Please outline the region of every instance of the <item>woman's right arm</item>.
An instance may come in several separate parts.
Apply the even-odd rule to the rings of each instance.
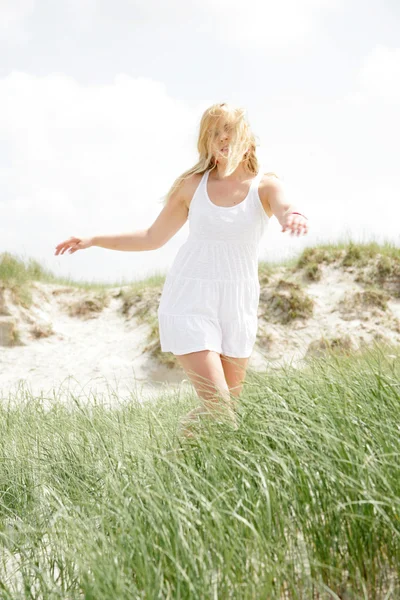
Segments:
[[[152,250],[149,243],[148,230],[140,230],[135,232],[131,232],[112,235],[107,235],[95,236],[92,238],[93,244],[91,245],[113,250],[128,251],[137,251]]]
[[[108,249],[124,251],[140,251],[154,249],[150,247],[149,241],[148,230],[141,230],[136,232],[96,236],[84,238],[73,236],[57,245],[55,249],[55,255],[62,254],[68,251],[71,254],[77,251],[91,247],[96,246]]]

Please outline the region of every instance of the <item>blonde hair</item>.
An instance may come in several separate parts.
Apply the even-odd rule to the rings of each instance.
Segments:
[[[168,192],[161,200],[165,205],[173,193],[185,179],[196,173],[201,174],[216,167],[216,160],[212,153],[212,145],[222,121],[229,132],[229,151],[227,157],[225,175],[230,175],[243,162],[245,169],[254,176],[258,174],[260,166],[256,154],[256,140],[248,122],[245,109],[241,107],[235,107],[224,102],[215,104],[206,109],[201,117],[199,134],[197,144],[199,159],[195,165],[183,173],[176,179]],[[271,172],[267,174],[279,178],[276,174]]]

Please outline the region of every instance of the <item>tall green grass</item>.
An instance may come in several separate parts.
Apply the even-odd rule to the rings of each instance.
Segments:
[[[398,348],[377,345],[361,354],[347,356],[332,352],[323,358],[311,358],[301,371],[291,367],[260,373],[249,371],[240,401],[238,431],[218,423],[205,423],[194,440],[179,440],[175,435],[177,418],[196,404],[196,393],[159,398],[142,405],[135,399],[110,409],[99,403],[85,404],[72,394],[70,404],[36,398],[28,395],[0,403],[0,598],[7,600],[27,598],[100,600],[105,599],[289,599],[340,598],[390,599],[400,598],[400,353]]]

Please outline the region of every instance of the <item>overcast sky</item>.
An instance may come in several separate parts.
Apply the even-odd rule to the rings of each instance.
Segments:
[[[400,241],[400,3],[396,0],[278,0],[168,0],[0,0],[0,252],[7,250],[23,258],[35,257],[54,272],[80,280],[116,282],[166,272],[188,233],[188,222],[163,248],[149,252],[120,252],[97,248],[54,257],[54,247],[68,237],[134,231],[151,225],[163,206],[159,203],[177,176],[197,161],[196,143],[200,117],[207,106],[222,101],[244,106],[259,144],[257,151],[265,170],[275,170],[283,179],[289,199],[309,217],[309,234],[298,239],[282,232],[276,217],[272,217],[261,245],[260,259],[275,260],[299,253],[304,246],[340,239]]]

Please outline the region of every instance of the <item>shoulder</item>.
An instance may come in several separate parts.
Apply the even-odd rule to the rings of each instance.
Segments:
[[[261,202],[268,217],[272,217],[274,213],[271,208],[269,200],[275,194],[283,189],[283,185],[282,181],[276,173],[272,172],[263,172],[260,179],[259,188],[259,194]]]
[[[190,189],[194,186],[199,185],[198,184],[202,178],[204,173],[195,173],[186,177],[183,181],[183,186],[188,189]]]
[[[167,195],[163,197],[162,203],[166,206],[168,205],[174,209],[178,209],[182,207],[189,209],[190,201],[193,196],[195,191],[201,180],[203,173],[196,173],[188,175],[183,174],[177,177],[174,181]]]
[[[204,173],[195,173],[188,176],[183,179],[180,186],[181,190],[181,197],[188,210],[189,209],[190,203],[199,184],[202,178]]]

